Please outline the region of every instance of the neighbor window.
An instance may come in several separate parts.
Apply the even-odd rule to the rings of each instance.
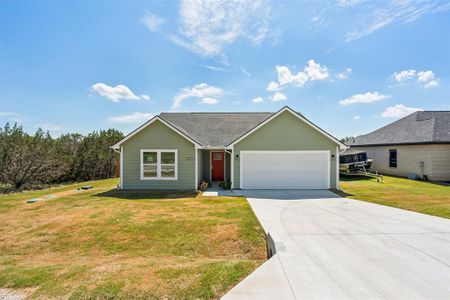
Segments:
[[[177,180],[177,150],[141,150],[141,179],[172,180]]]
[[[389,167],[393,168],[397,168],[397,149],[390,149],[389,152]]]

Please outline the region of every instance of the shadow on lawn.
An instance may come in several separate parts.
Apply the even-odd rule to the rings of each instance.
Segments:
[[[194,198],[197,196],[197,192],[187,190],[185,191],[156,190],[124,190],[112,189],[105,192],[99,193],[94,196],[102,197],[122,199],[131,200],[139,200],[162,199],[171,199],[190,198]]]
[[[350,175],[340,174],[340,181],[354,181],[369,180],[374,179],[374,177],[362,175]]]

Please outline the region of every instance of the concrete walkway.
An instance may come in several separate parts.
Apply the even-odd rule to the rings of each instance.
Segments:
[[[276,254],[225,295],[224,299],[450,299],[450,220],[364,202],[341,198],[327,191],[244,191],[245,195],[265,230],[275,241]]]

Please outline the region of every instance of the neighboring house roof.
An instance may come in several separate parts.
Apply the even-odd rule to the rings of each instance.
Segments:
[[[145,123],[129,134],[119,142],[112,146],[113,149],[119,149],[121,144],[146,127],[155,121],[159,120],[173,130],[190,141],[197,146],[206,147],[225,147],[236,143],[274,118],[283,112],[288,111],[327,137],[332,140],[342,148],[347,148],[344,144],[308,120],[302,115],[294,111],[287,106],[275,113],[265,112],[235,113],[237,112],[221,113],[162,113]]]
[[[419,144],[442,143],[450,143],[450,111],[418,111],[370,133],[356,137],[353,141],[347,142],[347,145],[352,146],[389,145],[394,144]]]

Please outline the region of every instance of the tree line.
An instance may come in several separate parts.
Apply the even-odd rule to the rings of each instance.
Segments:
[[[35,186],[68,182],[75,182],[102,179],[114,177],[119,163],[119,154],[115,152],[109,147],[123,138],[123,134],[119,131],[114,129],[95,131],[86,135],[82,135],[77,133],[65,134],[53,139],[48,132],[38,129],[34,135],[27,134],[17,123],[13,124],[6,123],[4,127],[0,129],[0,182],[4,185],[10,185],[17,190],[30,188]]]

